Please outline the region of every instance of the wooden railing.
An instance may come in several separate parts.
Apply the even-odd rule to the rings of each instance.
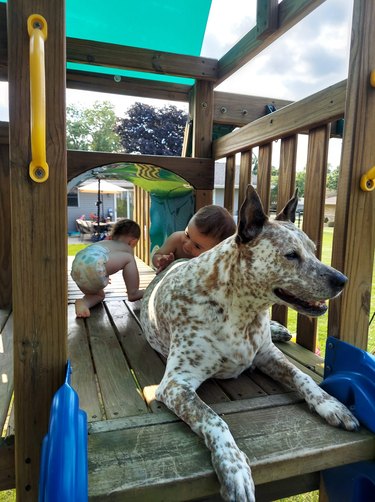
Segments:
[[[331,123],[344,116],[346,85],[346,80],[298,102],[289,105],[269,115],[263,117],[215,141],[213,145],[214,160],[226,158],[224,205],[229,211],[234,212],[235,155],[240,153],[240,168],[238,205],[242,204],[247,184],[251,182],[251,161],[254,148],[259,147],[257,189],[266,211],[270,211],[272,152],[274,141],[280,141],[280,152],[278,184],[277,211],[281,210],[294,192],[295,188],[298,134],[308,134],[308,140],[304,202],[303,229],[317,245],[317,256],[321,258],[321,247],[323,232],[328,150],[330,137]],[[316,347],[317,319],[298,315],[297,328],[297,343],[313,351]],[[272,310],[272,318],[287,326],[287,308],[283,306],[274,306]]]

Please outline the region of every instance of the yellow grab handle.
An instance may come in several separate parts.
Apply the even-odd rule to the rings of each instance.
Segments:
[[[44,43],[47,38],[47,21],[40,15],[34,14],[29,17],[27,22],[28,32],[30,39],[29,53],[30,67],[30,119],[31,141],[31,149],[32,159],[29,166],[29,176],[36,182],[40,183],[46,181],[49,175],[49,168],[46,159],[46,117],[45,94],[45,68]]]
[[[360,186],[363,191],[371,191],[375,189],[375,166],[374,166],[362,176],[360,182]]]
[[[373,87],[375,87],[375,70],[372,70],[370,74],[370,85]]]

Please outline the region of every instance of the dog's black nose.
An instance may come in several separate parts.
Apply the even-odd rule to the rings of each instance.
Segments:
[[[343,289],[348,279],[345,275],[340,272],[336,270],[332,274],[330,278],[330,282],[332,287],[336,289]]]

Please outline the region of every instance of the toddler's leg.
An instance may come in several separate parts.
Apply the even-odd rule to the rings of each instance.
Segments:
[[[76,316],[80,318],[86,318],[90,316],[90,308],[96,305],[104,300],[105,296],[104,290],[101,290],[95,294],[87,293],[80,299],[76,299],[75,306]]]

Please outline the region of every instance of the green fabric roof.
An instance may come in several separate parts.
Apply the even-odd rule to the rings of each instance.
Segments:
[[[182,54],[196,56],[200,55],[204,35],[211,4],[211,0],[88,0],[66,0],[66,29],[68,37],[78,38]],[[189,85],[194,84],[192,79],[174,77],[130,71],[68,63],[68,68],[101,73],[181,83]]]
[[[66,27],[67,37],[91,40],[187,55],[199,57],[212,0],[66,0]],[[68,68],[101,73],[166,81],[191,85],[195,82],[191,79],[128,71],[68,63]],[[0,0],[3,4],[7,0]]]

